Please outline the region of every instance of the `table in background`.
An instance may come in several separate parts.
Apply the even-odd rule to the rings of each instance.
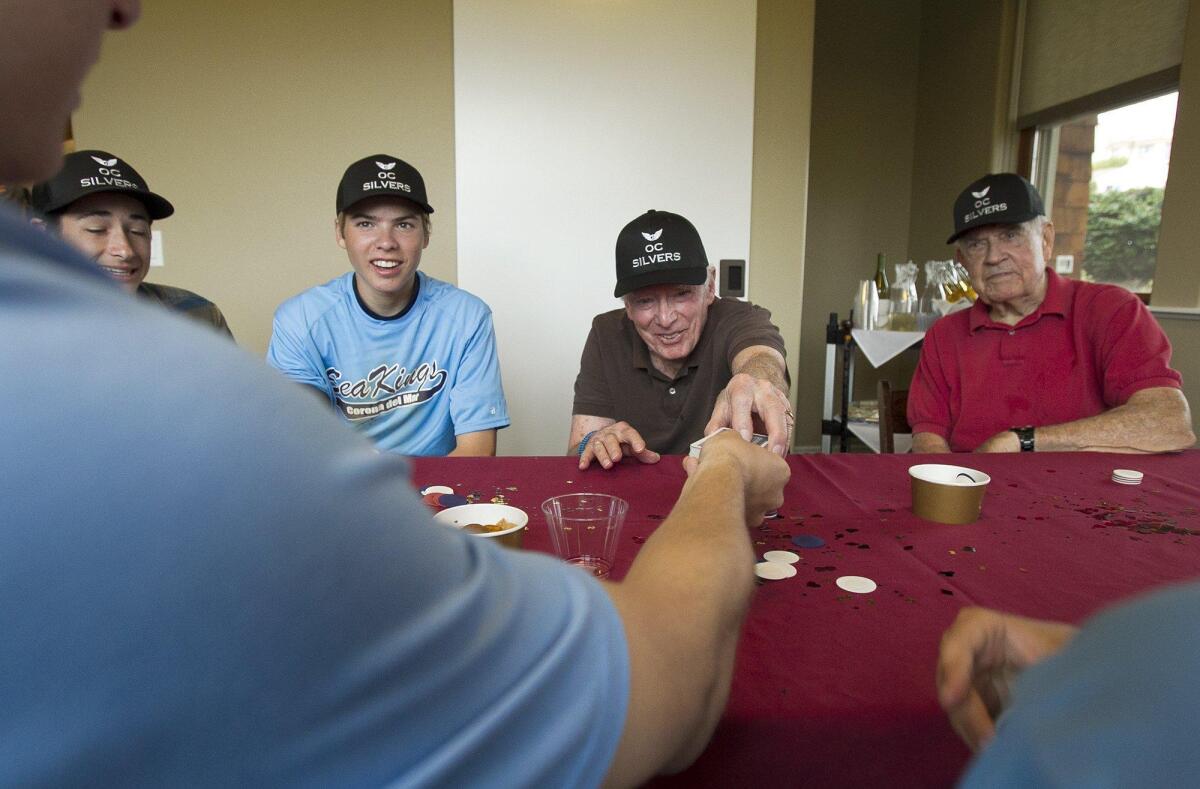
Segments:
[[[851,422],[849,413],[854,387],[855,349],[860,349],[872,367],[877,368],[911,348],[919,349],[925,332],[901,332],[852,329],[850,321],[838,322],[836,313],[831,313],[826,328],[826,355],[822,412],[821,451],[827,453],[832,451],[832,438],[838,436],[840,452],[848,452],[848,438],[852,432],[875,453],[881,451],[878,425]],[[911,446],[912,434],[897,434],[895,438],[897,452],[907,452]],[[839,385],[840,403],[835,413],[835,381]],[[841,354],[840,371],[838,360],[839,350]]]
[[[969,757],[937,707],[933,679],[938,640],[960,607],[972,603],[1030,616],[1077,621],[1109,602],[1158,585],[1200,575],[1200,450],[1167,456],[1081,454],[985,455],[956,458],[993,476],[978,523],[947,527],[920,520],[911,513],[907,467],[920,459],[910,455],[802,455],[789,458],[793,473],[780,517],[750,531],[758,554],[781,547],[802,555],[796,578],[763,584],[756,592],[743,632],[729,705],[707,750],[687,772],[655,783],[666,785],[845,786],[935,786],[952,784]],[[630,501],[630,511],[620,541],[613,578],[624,576],[640,545],[670,511],[684,478],[678,457],[665,457],[658,465],[578,472],[574,458],[423,458],[414,460],[413,484],[447,484],[487,500],[498,494],[530,514],[526,548],[551,551],[540,502],[556,494],[589,491],[611,493]],[[873,595],[851,595],[834,586],[840,575],[866,575],[880,585]],[[1146,473],[1142,486],[1122,486],[1109,480],[1113,467],[1135,468]],[[797,549],[789,539],[795,534],[817,534],[827,542],[820,550]]]

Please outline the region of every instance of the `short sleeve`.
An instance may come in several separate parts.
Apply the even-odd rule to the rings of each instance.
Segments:
[[[600,346],[599,317],[593,323],[582,352],[579,372],[575,381],[572,414],[609,418],[616,418],[616,405],[604,374],[604,361]]]
[[[925,335],[918,362],[910,387],[907,404],[907,419],[914,434],[922,432],[935,434],[948,441],[951,432],[950,389],[941,361],[936,323]]]
[[[726,333],[726,362],[731,366],[737,354],[748,347],[757,346],[765,346],[773,348],[786,358],[785,344],[777,326],[772,323],[770,311],[757,305],[747,305],[748,309],[740,310],[734,314]]]
[[[209,323],[220,333],[224,335],[231,340],[235,339],[225,317],[216,304],[209,302],[209,309],[204,319]]]
[[[324,371],[320,355],[312,342],[308,329],[289,308],[289,304],[284,304],[276,312],[266,358],[267,363],[294,381],[312,386],[324,392],[332,398],[332,393]]]
[[[1147,307],[1134,295],[1116,288],[1105,288],[1097,297],[1091,324],[1100,332],[1098,369],[1103,370],[1103,397],[1108,408],[1122,405],[1136,392],[1147,388],[1166,387],[1181,388],[1181,375],[1169,366],[1172,350],[1169,340]]]
[[[451,394],[450,409],[455,435],[508,426],[509,418],[504,394],[492,320],[490,311],[484,307],[480,309],[480,313],[468,338],[459,364]]]

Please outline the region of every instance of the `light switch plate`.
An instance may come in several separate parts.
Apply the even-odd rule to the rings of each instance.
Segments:
[[[151,230],[151,242],[150,267],[164,267],[162,233],[158,230]]]
[[[719,264],[718,295],[723,298],[734,298],[744,300],[748,299],[748,268],[747,261],[734,259],[722,259]]]
[[[1073,255],[1057,255],[1055,261],[1055,270],[1057,273],[1068,274],[1072,273],[1074,268],[1074,259]]]

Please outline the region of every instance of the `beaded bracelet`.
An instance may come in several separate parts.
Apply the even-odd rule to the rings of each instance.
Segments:
[[[588,443],[597,431],[593,430],[585,435],[580,442],[577,448],[577,455],[581,456]]]

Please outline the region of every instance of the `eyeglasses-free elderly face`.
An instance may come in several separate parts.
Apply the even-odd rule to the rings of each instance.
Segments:
[[[973,286],[984,302],[990,305],[1033,297],[1037,294],[1043,280],[1046,261],[1051,253],[1054,235],[1053,224],[1041,217],[1019,224],[990,225],[971,230],[957,241],[957,256],[969,273]]]

